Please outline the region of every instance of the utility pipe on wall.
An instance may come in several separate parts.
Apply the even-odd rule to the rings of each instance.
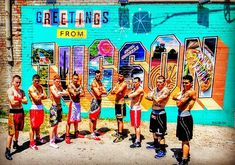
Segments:
[[[6,42],[7,56],[7,60],[9,64],[13,64],[13,54],[12,39],[11,21],[11,0],[5,0],[5,10],[6,26]]]

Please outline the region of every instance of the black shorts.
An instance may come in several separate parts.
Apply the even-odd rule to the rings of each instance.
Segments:
[[[155,114],[152,112],[150,116],[150,126],[149,128],[150,132],[155,133],[157,135],[165,135],[166,129],[167,128],[166,125],[166,113],[162,114]]]
[[[182,117],[178,116],[177,123],[176,138],[177,136],[180,141],[190,141],[192,139],[193,135],[193,119],[191,115],[190,116]]]
[[[115,104],[115,112],[116,118],[122,118],[126,116],[126,104],[125,103],[123,104]]]
[[[60,122],[62,121],[62,109],[61,108],[59,109],[58,110],[57,106],[52,106],[50,109],[50,121],[49,121],[51,126],[55,126],[56,125]]]

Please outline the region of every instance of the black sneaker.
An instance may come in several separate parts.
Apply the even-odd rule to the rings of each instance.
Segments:
[[[19,150],[20,148],[19,144],[18,146],[18,141],[13,141],[13,149]]]
[[[6,149],[5,154],[6,159],[11,160],[13,159],[11,155],[10,151],[7,147]]]
[[[137,142],[133,143],[131,146],[130,144],[130,148],[137,148],[141,147],[141,143],[140,142]]]
[[[182,161],[178,164],[181,165],[188,165],[188,159],[182,159]]]

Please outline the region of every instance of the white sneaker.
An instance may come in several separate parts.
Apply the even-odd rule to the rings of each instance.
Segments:
[[[50,142],[50,147],[57,149],[60,147],[53,142]]]

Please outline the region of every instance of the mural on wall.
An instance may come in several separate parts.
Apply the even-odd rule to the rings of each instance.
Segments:
[[[155,41],[152,43],[151,48],[151,66],[150,79],[149,84],[150,88],[155,88],[156,86],[156,81],[158,76],[163,74],[166,78],[167,85],[168,87],[171,91],[177,86],[178,68],[179,55],[180,47],[180,43],[177,38],[173,35],[168,35],[170,36],[165,35],[167,36],[161,36],[157,37]]]
[[[38,73],[40,77],[40,83],[44,88],[48,96],[49,92],[49,89],[48,91],[49,85],[49,65],[39,65],[38,68]]]
[[[129,90],[132,88],[132,79],[137,76],[141,78],[145,96],[151,89],[156,87],[156,77],[163,74],[166,78],[166,82],[171,91],[172,95],[181,90],[182,77],[188,74],[192,75],[194,79],[194,84],[193,88],[197,91],[198,98],[193,110],[223,110],[224,106],[225,90],[225,83],[227,67],[227,61],[231,45],[225,35],[217,26],[224,27],[226,22],[215,23],[213,19],[208,20],[208,11],[198,10],[197,5],[187,4],[170,4],[164,8],[161,6],[148,4],[132,5],[127,6],[111,5],[107,8],[107,5],[62,6],[50,7],[52,6],[22,6],[22,48],[22,74],[26,73],[30,68],[30,75],[37,71],[42,77],[41,82],[46,89],[52,81],[54,75],[58,73],[61,77],[63,89],[66,89],[71,79],[72,74],[76,73],[80,76],[86,96],[81,99],[82,111],[88,111],[91,97],[90,85],[94,78],[94,74],[95,70],[102,70],[102,80],[108,93],[117,81],[119,71],[124,72],[125,78],[128,83]],[[102,108],[105,109],[114,110],[114,96],[109,93],[103,97]],[[144,98],[141,104],[143,111],[149,111],[152,103]],[[175,102],[170,99],[165,109],[172,107],[176,108]],[[213,16],[220,18],[222,10],[214,10]],[[27,78],[23,77],[24,86],[29,86]],[[29,57],[29,53],[31,56],[31,66],[28,65]],[[198,20],[190,19],[198,15]],[[38,29],[29,32],[29,28]],[[31,17],[33,13],[36,17]],[[32,38],[32,40],[27,40],[27,38]],[[214,29],[218,29],[215,33]],[[172,110],[169,114],[173,114]]]
[[[212,95],[212,90],[214,74],[215,58],[216,54],[215,52],[216,48],[217,38],[213,37],[214,38],[205,38],[203,48],[200,45],[200,41],[198,38],[194,39],[188,39],[186,40],[185,49],[186,49],[184,65],[183,75],[187,75],[189,74],[193,76],[194,80],[197,80],[199,85],[199,97],[211,97]]]
[[[39,65],[48,64],[53,64],[54,62],[54,50],[55,48],[54,43],[35,43],[33,44],[32,45],[32,54],[31,58],[32,60],[32,64],[34,65],[41,64]]]
[[[115,49],[111,42],[108,40],[95,40],[91,45],[89,48],[89,54],[88,56],[89,60],[88,65],[89,67],[88,84],[91,84],[94,78],[96,69],[97,70],[100,70],[100,58],[102,58],[102,65],[106,66],[114,64],[113,63],[113,58]],[[112,80],[113,70],[111,69],[104,69],[102,70],[103,72],[102,81],[105,87],[105,88],[108,92],[111,91],[112,85]],[[89,89],[90,91],[90,87],[89,85]]]
[[[144,78],[144,69],[140,66],[142,65],[132,65],[131,62],[131,58],[133,58],[132,62],[133,61],[138,61],[140,62],[145,61],[146,55],[146,50],[142,44],[141,42],[134,42],[130,43],[125,43],[119,52],[119,71],[124,73],[125,78],[128,84],[129,88],[131,88],[132,81],[134,77],[139,77],[143,83],[145,81]]]
[[[72,73],[75,74],[76,74],[80,75],[80,81],[83,82],[80,84],[84,84],[83,77],[83,76],[81,76],[82,74],[83,75],[84,71],[83,67],[85,55],[85,50],[84,46],[74,46],[73,49],[73,59],[72,61],[73,65],[73,69]]]
[[[67,89],[67,87],[69,83],[69,75],[70,59],[70,48],[68,47],[60,47],[59,50],[59,65],[58,70],[59,68],[58,72],[61,78],[61,82],[63,89]]]

